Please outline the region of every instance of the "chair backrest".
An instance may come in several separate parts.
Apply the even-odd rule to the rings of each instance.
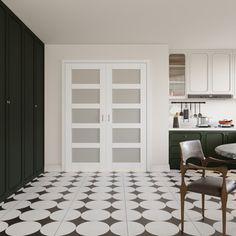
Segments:
[[[201,144],[200,140],[190,140],[192,141],[188,141],[180,142],[181,156],[182,160],[184,163],[190,158],[196,158],[205,159]]]

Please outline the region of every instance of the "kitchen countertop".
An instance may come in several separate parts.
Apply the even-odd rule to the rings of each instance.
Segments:
[[[169,128],[169,131],[235,131],[236,133],[236,127],[228,128],[213,127],[205,128],[189,127],[183,127],[185,128],[181,127],[183,128]]]

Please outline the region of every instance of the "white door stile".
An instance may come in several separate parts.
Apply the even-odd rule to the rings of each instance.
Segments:
[[[66,64],[66,84],[65,82],[66,88],[66,105],[65,109],[66,115],[66,127],[65,125],[66,130],[65,135],[66,133],[65,143],[66,141],[66,152],[65,167],[65,171],[70,171],[72,168],[72,146],[71,148],[72,140],[72,128],[71,126],[72,122],[71,103],[72,89],[71,90],[72,78],[72,69],[70,64]]]

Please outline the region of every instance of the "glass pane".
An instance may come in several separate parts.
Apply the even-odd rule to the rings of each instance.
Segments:
[[[99,143],[100,141],[100,129],[96,128],[76,128],[72,129],[72,142],[75,143]]]
[[[120,163],[130,162],[135,163],[139,163],[140,161],[140,149],[138,148],[113,148],[113,162]]]
[[[72,84],[99,84],[100,82],[100,71],[97,69],[73,69],[72,72]]]
[[[172,65],[183,65],[184,67],[185,63],[185,55],[183,54],[170,54],[169,57],[169,64]]]
[[[112,72],[112,80],[113,84],[140,84],[140,70],[136,69],[113,69]]]
[[[177,67],[175,68],[171,67],[169,73],[170,81],[185,81],[185,68],[181,67]]]
[[[100,150],[97,148],[73,148],[72,151],[72,162],[76,163],[79,162],[93,162],[97,163],[100,162]]]
[[[113,128],[113,143],[140,143],[140,129],[138,128],[126,128],[128,129],[122,128]]]
[[[176,83],[171,83],[169,89],[170,96],[184,96],[185,94],[185,84],[181,83],[180,84]]]
[[[72,123],[99,123],[100,121],[100,110],[98,109],[72,109]]]
[[[140,109],[113,109],[113,123],[140,123]]]
[[[138,89],[113,89],[113,103],[140,103],[140,90]]]
[[[100,90],[96,89],[73,89],[72,92],[72,103],[96,103],[96,104],[100,103]]]

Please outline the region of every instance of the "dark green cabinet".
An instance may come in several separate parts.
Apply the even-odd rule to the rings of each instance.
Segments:
[[[8,44],[7,49],[7,68],[6,85],[7,109],[6,113],[7,123],[7,140],[6,145],[7,145],[8,183],[8,188],[10,191],[16,188],[21,183],[22,179],[22,154],[21,137],[22,133],[21,126],[21,90],[22,68],[21,64],[22,60],[22,36],[21,25],[14,16],[8,15],[7,22],[8,20],[7,35],[7,40]]]
[[[201,141],[202,146],[205,156],[208,156],[219,157],[215,152],[215,148],[220,145],[227,143],[232,143],[236,142],[236,132],[234,131],[170,131],[169,134],[169,164],[171,169],[179,169],[180,161],[180,150],[179,143],[183,141],[191,140],[195,140],[197,139]],[[235,168],[234,164],[229,166],[231,168]]]
[[[44,45],[4,4],[0,0],[0,202],[36,176],[44,171]]]
[[[34,60],[35,66],[34,97],[35,104],[34,105],[34,126],[35,148],[34,152],[35,160],[35,167],[36,173],[42,172],[44,165],[44,112],[44,60],[44,46],[40,41],[36,40],[35,41],[35,55]]]
[[[24,164],[24,179],[28,179],[32,177],[34,173],[34,116],[34,98],[33,100],[34,94],[34,38],[32,34],[29,30],[25,29],[24,32],[23,42],[24,48],[23,56],[24,60],[23,84],[22,88],[23,92],[23,125],[22,123],[23,131],[23,137],[24,143],[23,141]]]
[[[5,147],[5,98],[5,64],[6,66],[5,59],[5,47],[6,49],[5,42],[5,35],[6,15],[4,10],[0,5],[0,199],[5,194],[6,190],[6,178],[5,176],[6,172],[6,168]]]
[[[215,148],[220,145],[224,144],[225,137],[225,133],[219,132],[206,132],[205,135],[205,145],[203,145],[204,152],[205,156],[216,156],[217,154],[215,152]]]

